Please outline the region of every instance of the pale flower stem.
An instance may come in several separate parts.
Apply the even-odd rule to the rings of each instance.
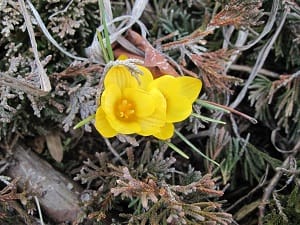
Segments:
[[[35,201],[37,206],[38,212],[40,219],[40,221],[41,225],[44,225],[43,217],[42,214],[39,202],[38,198],[35,196],[34,197]]]
[[[278,26],[274,34],[267,42],[263,47],[259,53],[257,57],[257,59],[252,71],[239,94],[238,95],[235,99],[230,105],[231,108],[235,108],[239,105],[246,95],[247,91],[248,91],[249,87],[257,75],[257,74],[262,67],[274,44],[274,43],[279,35],[286,20],[288,14],[289,8],[287,7],[284,11],[279,21],[280,21]]]
[[[107,138],[104,138],[106,144],[108,148],[111,152],[124,166],[128,166],[127,164],[122,158],[119,154],[112,146],[110,142]]]
[[[176,152],[183,157],[187,159],[189,159],[189,156],[184,153],[183,151],[173,144],[174,143],[168,142],[166,141],[165,143]]]

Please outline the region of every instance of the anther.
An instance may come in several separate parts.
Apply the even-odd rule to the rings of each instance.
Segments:
[[[134,114],[135,110],[133,109],[130,110],[129,109],[127,114]]]
[[[125,113],[121,111],[119,114],[122,119],[124,116],[126,117]]]

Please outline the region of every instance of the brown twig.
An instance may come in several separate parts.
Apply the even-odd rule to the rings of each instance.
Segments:
[[[239,111],[227,106],[223,105],[213,102],[205,100],[200,100],[202,101],[212,105],[217,106],[229,111],[230,112],[243,117],[248,120],[254,124],[258,123],[257,122],[257,120],[256,119],[245,114]]]
[[[81,63],[74,65],[72,65],[64,70],[64,71],[58,73],[54,73],[50,75],[59,78],[57,79],[64,78],[68,78],[75,77],[79,75],[83,75],[86,76],[96,72],[102,73],[103,69],[103,66],[99,64],[94,64],[88,65],[86,68],[87,62],[81,62]]]
[[[204,39],[207,35],[212,34],[214,30],[208,30],[202,31],[199,29],[198,29],[191,34],[184,37],[182,39],[167,43],[162,45],[162,50],[165,51],[178,48],[191,44],[202,42],[203,42],[204,45],[207,42]]]
[[[11,88],[19,90],[31,95],[38,96],[38,97],[47,95],[49,92],[41,90],[34,86],[29,83],[25,82],[10,76],[4,73],[0,73],[0,85],[7,86],[11,87]]]

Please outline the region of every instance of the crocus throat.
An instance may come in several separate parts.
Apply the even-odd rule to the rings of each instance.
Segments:
[[[118,103],[116,108],[118,117],[123,120],[129,120],[133,118],[135,114],[135,108],[133,103],[126,99],[123,99]]]

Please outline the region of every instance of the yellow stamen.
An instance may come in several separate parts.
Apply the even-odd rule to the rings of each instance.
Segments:
[[[120,102],[120,103],[117,107],[119,117],[122,119],[127,119],[125,120],[132,118],[134,116],[135,112],[135,111],[134,107],[132,103],[126,99],[122,99]]]

